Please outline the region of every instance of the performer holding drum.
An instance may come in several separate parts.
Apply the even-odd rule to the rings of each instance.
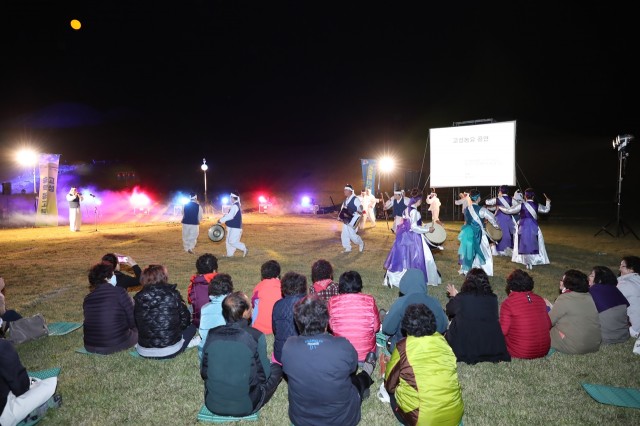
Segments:
[[[494,240],[496,243],[496,251],[498,256],[511,256],[513,249],[513,236],[515,232],[516,225],[516,221],[512,215],[505,213],[496,207],[495,218],[499,225],[502,231],[500,240]],[[485,200],[485,205],[490,206],[503,207],[507,209],[511,208],[515,203],[509,195],[507,185],[502,185],[499,189],[497,197]]]
[[[341,237],[341,241],[344,248],[344,253],[351,252],[351,244],[352,242],[358,245],[360,253],[364,250],[364,242],[361,237],[357,234],[358,225],[362,215],[362,207],[359,198],[355,196],[353,187],[348,183],[344,188],[344,194],[346,198],[341,207],[339,218],[343,223]]]
[[[395,241],[384,264],[386,271],[383,285],[399,287],[399,282],[407,269],[413,268],[422,270],[428,285],[437,285],[442,282],[427,240],[423,237],[435,232],[435,226],[421,226],[421,215],[418,209],[422,201],[422,195],[420,189],[414,189],[408,202],[408,206],[404,211],[402,223],[397,227]],[[434,224],[440,227],[442,225]]]

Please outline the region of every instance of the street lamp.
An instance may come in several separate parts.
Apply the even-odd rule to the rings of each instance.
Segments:
[[[36,174],[37,158],[37,153],[33,150],[28,149],[24,149],[17,152],[17,160],[21,165],[26,166],[32,166],[33,170],[33,191],[35,195],[37,192]]]
[[[204,193],[205,211],[208,205],[207,198],[207,177],[206,173],[208,169],[208,165],[206,164],[206,160],[207,159],[203,158],[203,163],[201,166],[204,176]]]

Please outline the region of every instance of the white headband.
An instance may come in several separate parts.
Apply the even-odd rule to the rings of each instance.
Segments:
[[[345,185],[344,190],[348,190],[352,192],[355,190],[351,187],[347,186],[346,187]]]
[[[394,191],[394,195],[402,195],[402,191]]]

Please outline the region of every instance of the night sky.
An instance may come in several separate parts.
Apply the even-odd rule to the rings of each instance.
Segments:
[[[0,38],[2,45],[0,107],[1,179],[16,171],[9,152],[22,143],[33,143],[43,151],[62,154],[60,161],[67,164],[104,160],[132,165],[146,183],[153,182],[167,190],[198,187],[202,180],[201,159],[207,157],[211,187],[233,187],[245,192],[260,184],[276,191],[287,191],[298,183],[338,186],[336,194],[347,181],[360,185],[359,160],[390,152],[398,158],[400,170],[413,169],[429,175],[428,129],[451,126],[455,122],[478,119],[517,120],[517,181],[553,195],[554,200],[596,198],[614,200],[619,159],[610,141],[620,134],[640,135],[638,116],[639,85],[636,66],[638,50],[637,21],[629,6],[616,6],[611,2],[586,3],[548,2],[448,2],[444,2],[220,1],[188,0],[177,2],[135,1],[59,1],[11,0],[0,5]],[[638,182],[640,164],[634,139],[626,165],[627,181]],[[79,18],[83,27],[75,32],[68,23]]]

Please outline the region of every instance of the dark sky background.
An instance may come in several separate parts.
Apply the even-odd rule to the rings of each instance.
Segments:
[[[0,7],[0,39],[3,62],[0,68],[0,131],[2,179],[16,170],[10,152],[22,143],[34,144],[43,152],[59,153],[64,164],[100,160],[117,161],[135,168],[143,181],[168,190],[198,188],[202,181],[201,158],[208,158],[210,187],[231,187],[246,192],[260,185],[275,191],[287,191],[299,184],[335,186],[337,195],[346,181],[360,186],[360,158],[376,158],[385,151],[396,155],[400,164],[399,182],[403,171],[411,168],[429,176],[428,129],[472,119],[517,120],[516,159],[520,186],[531,185],[560,203],[592,199],[614,201],[617,188],[618,157],[610,142],[619,134],[638,134],[639,78],[635,63],[640,50],[636,14],[614,2],[446,2],[221,1],[187,0],[177,2],[137,1],[66,1],[6,0]],[[625,170],[625,185],[629,194],[640,179],[635,139],[631,144]],[[68,23],[74,18],[82,21],[81,31],[73,31]]]

